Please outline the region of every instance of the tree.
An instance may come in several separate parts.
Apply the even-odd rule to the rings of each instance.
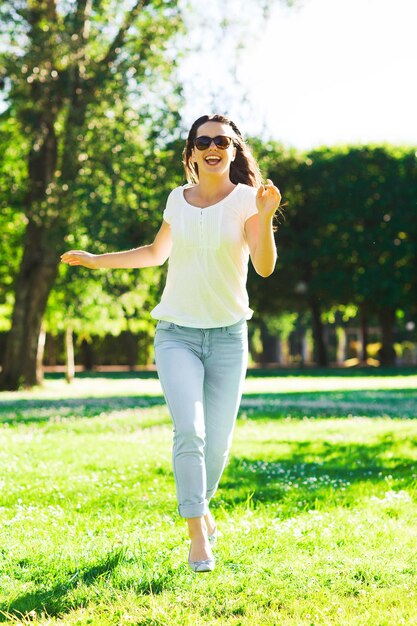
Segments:
[[[281,147],[270,144],[270,151],[260,152],[261,160],[272,179],[278,182],[288,203],[285,220],[279,230],[278,243],[279,258],[277,271],[268,287],[253,279],[259,308],[265,304],[269,312],[310,309],[317,362],[321,365],[327,364],[326,348],[323,336],[323,321],[327,313],[338,308],[355,306],[360,312],[360,320],[365,340],[368,317],[372,316],[378,319],[382,335],[381,363],[390,364],[394,361],[393,333],[397,310],[410,310],[415,305],[416,281],[416,229],[414,216],[417,196],[415,154],[411,149],[377,146],[321,148],[288,160]]]
[[[1,7],[0,18],[9,35],[9,51],[2,55],[6,73],[5,79],[10,105],[8,115],[19,123],[27,142],[27,181],[25,186],[24,211],[27,223],[23,239],[23,254],[15,285],[15,298],[11,329],[7,339],[0,384],[2,389],[15,389],[22,383],[29,386],[37,382],[36,364],[41,323],[50,291],[56,278],[62,243],[78,217],[74,192],[80,172],[88,156],[84,151],[87,121],[95,110],[99,114],[134,95],[138,98],[148,89],[155,88],[161,76],[165,78],[169,75],[173,59],[167,59],[167,43],[180,27],[180,14],[175,0],[138,0],[129,8],[127,3],[94,3],[90,0],[59,3],[54,0],[19,0],[11,7]],[[144,111],[148,124],[151,132],[153,120],[148,111]],[[143,105],[144,100],[139,100],[136,106]]]
[[[132,124],[132,111],[119,109],[111,118],[100,122],[96,132],[87,133],[85,139],[89,158],[82,169],[76,189],[78,224],[67,237],[67,245],[72,248],[88,249],[97,253],[130,248],[147,243],[152,239],[160,225],[164,206],[170,189],[183,182],[184,176],[181,161],[182,141],[175,141],[161,148],[158,137],[145,140],[135,131],[127,130]],[[116,270],[101,272],[70,268],[62,265],[48,301],[46,317],[46,328],[51,334],[65,333],[69,348],[72,337],[71,328],[84,341],[93,342],[94,337],[124,333],[125,350],[129,365],[133,367],[137,364],[138,334],[142,345],[142,352],[148,353],[154,323],[149,313],[159,299],[167,267],[136,270]],[[114,150],[117,150],[117,163],[114,163]],[[103,311],[97,310],[101,303]],[[88,307],[95,311],[92,315]]]
[[[14,119],[3,119],[0,124],[0,230],[2,234],[0,272],[0,331],[9,330],[11,313],[13,306],[13,298],[12,287],[17,271],[21,256],[20,249],[25,226],[25,218],[20,209],[22,201],[24,184],[27,174],[27,169],[24,159],[26,147],[25,141],[21,138],[18,125]]]
[[[340,303],[358,305],[363,333],[365,337],[368,316],[375,316],[378,320],[382,336],[382,347],[379,355],[381,364],[393,364],[395,359],[394,342],[394,328],[397,310],[411,307],[412,300],[414,275],[412,266],[413,246],[410,234],[411,216],[414,212],[415,200],[411,196],[405,173],[404,160],[409,160],[407,149],[384,146],[362,146],[321,151],[318,176],[321,181],[325,173],[327,180],[321,200],[322,211],[332,222],[332,237],[322,240],[322,248],[334,262],[330,275],[320,275],[325,284],[330,285]],[[341,281],[331,279],[339,274]],[[316,155],[311,156],[317,162]]]
[[[327,356],[323,336],[323,328],[322,319],[324,291],[328,286],[317,279],[321,271],[325,271],[328,261],[321,255],[322,243],[329,225],[323,218],[320,203],[317,199],[322,189],[319,184],[311,184],[310,159],[294,150],[286,150],[278,144],[271,142],[262,146],[256,146],[255,150],[263,171],[278,184],[282,192],[285,209],[277,233],[278,262],[276,271],[267,286],[251,272],[249,285],[258,309],[274,316],[280,313],[295,311],[302,313],[308,309],[311,314],[316,360],[319,365],[327,366]],[[320,265],[320,254],[323,261]]]

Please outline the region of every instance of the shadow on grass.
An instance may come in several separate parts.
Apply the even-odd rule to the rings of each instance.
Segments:
[[[65,602],[65,598],[69,593],[81,583],[88,585],[93,584],[96,580],[110,575],[113,570],[120,564],[124,557],[124,550],[119,550],[110,554],[101,562],[81,570],[76,571],[68,574],[68,580],[64,582],[60,582],[50,587],[23,594],[15,599],[9,605],[3,604],[0,608],[0,621],[5,622],[9,620],[10,616],[21,617],[27,616],[34,611],[38,614],[43,612],[52,617],[57,615],[70,608]]]
[[[374,488],[383,485],[384,491],[415,488],[417,481],[417,460],[400,454],[395,448],[396,444],[389,435],[383,435],[377,443],[368,445],[355,443],[346,444],[322,441],[285,442],[286,452],[278,458],[266,461],[258,458],[242,457],[232,458],[224,474],[221,484],[221,496],[222,506],[231,507],[249,502],[256,508],[257,504],[277,504],[283,515],[294,515],[295,511],[326,508],[330,505],[339,506],[352,506],[355,502],[354,493],[362,497],[375,492]],[[408,442],[408,446],[417,447],[417,439]]]
[[[111,576],[119,565],[131,562],[132,558],[127,557],[125,548],[121,548],[106,555],[102,561],[74,572],[68,572],[67,580],[53,584],[48,588],[42,587],[35,591],[23,594],[14,599],[11,603],[0,605],[0,622],[8,622],[11,617],[16,618],[33,619],[33,611],[39,616],[43,613],[51,617],[60,616],[69,611],[84,606],[90,602],[91,598],[85,596],[77,599],[70,593],[81,585],[90,586],[102,580],[111,582]],[[143,595],[158,594],[163,592],[164,588],[161,578],[157,575],[152,580],[152,572],[146,573],[147,567],[145,563],[143,576],[133,585],[136,593]],[[26,560],[23,565],[27,566]]]
[[[4,401],[0,404],[0,424],[35,423],[47,422],[52,420],[70,418],[89,418],[96,417],[104,412],[131,410],[161,406],[165,404],[164,398],[160,396],[111,396],[109,397],[91,397],[52,399],[20,399]]]
[[[252,419],[257,419],[265,417],[269,419],[286,417],[301,418],[305,416],[318,418],[363,416],[374,417],[380,416],[394,418],[406,418],[411,419],[417,417],[417,389],[406,389],[404,390],[357,390],[277,393],[247,394],[243,397],[241,405],[241,413]]]
[[[253,378],[261,377],[265,378],[272,377],[334,377],[342,378],[361,377],[377,377],[412,376],[417,374],[417,370],[416,366],[389,367],[377,367],[331,368],[308,367],[291,369],[291,367],[281,368],[253,368],[248,370],[248,377]]]
[[[112,380],[131,379],[157,379],[158,377],[156,370],[132,371],[123,370],[121,371],[102,371],[88,370],[81,372],[77,372],[75,376],[78,379],[108,379]],[[61,372],[48,372],[44,374],[45,380],[60,380],[65,381],[66,379],[65,374]]]
[[[412,366],[390,367],[377,367],[333,368],[305,367],[303,368],[281,368],[275,367],[261,368],[248,368],[248,378],[266,377],[339,377],[343,378],[348,377],[384,377],[417,375],[417,366]],[[122,379],[126,378],[131,379],[157,379],[158,377],[156,370],[126,371],[118,371],[92,371],[78,372],[75,378],[95,378]],[[61,372],[49,372],[45,374],[45,379],[56,380],[65,380],[65,374]]]
[[[417,417],[417,389],[405,389],[403,390],[360,390],[245,394],[242,400],[240,413],[252,419],[265,417],[269,419],[313,417],[317,418],[359,416],[401,418],[413,419]],[[0,424],[39,423],[70,418],[89,418],[98,416],[106,412],[142,409],[166,405],[163,396],[128,395],[122,396],[45,399],[17,399],[0,402]]]

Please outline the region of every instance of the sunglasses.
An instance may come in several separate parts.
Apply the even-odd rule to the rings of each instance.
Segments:
[[[215,146],[222,150],[226,149],[230,146],[233,141],[231,137],[223,135],[219,135],[214,137],[204,136],[197,137],[194,142],[195,147],[199,150],[205,150],[210,147],[212,142],[214,142]]]

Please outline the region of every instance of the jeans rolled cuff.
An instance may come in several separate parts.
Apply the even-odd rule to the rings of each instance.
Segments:
[[[209,501],[205,500],[199,503],[183,505],[179,504],[178,509],[180,516],[184,518],[195,518],[204,516],[208,514],[208,502]]]

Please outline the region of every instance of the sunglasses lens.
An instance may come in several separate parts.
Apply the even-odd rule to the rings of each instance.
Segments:
[[[199,150],[203,150],[207,149],[210,145],[212,140],[212,138],[206,136],[202,136],[195,139],[195,147]]]
[[[222,149],[226,149],[231,145],[232,139],[227,136],[220,135],[213,138],[206,136],[201,136],[196,138],[194,143],[195,147],[199,150],[204,150],[208,149],[213,141],[218,148]]]
[[[214,143],[215,141],[216,146],[222,149],[226,149],[230,146],[231,140],[231,138],[227,136],[223,136],[221,135],[214,138]]]

